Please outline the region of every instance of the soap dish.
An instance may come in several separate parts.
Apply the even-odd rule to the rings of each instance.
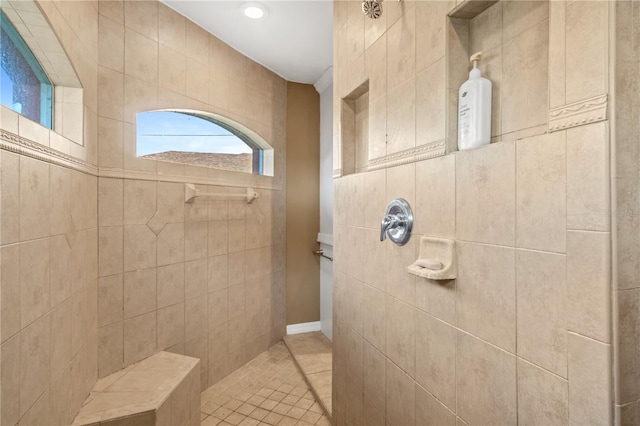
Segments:
[[[414,275],[432,280],[448,280],[455,279],[457,275],[457,264],[455,250],[455,240],[425,237],[421,237],[420,242],[419,257],[415,262],[407,267],[407,271]]]

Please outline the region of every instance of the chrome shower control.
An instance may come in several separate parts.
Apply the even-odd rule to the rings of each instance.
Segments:
[[[400,198],[392,201],[387,207],[386,213],[381,223],[380,241],[384,241],[388,235],[391,241],[400,246],[404,245],[410,240],[413,223],[413,214],[410,206],[406,200]]]

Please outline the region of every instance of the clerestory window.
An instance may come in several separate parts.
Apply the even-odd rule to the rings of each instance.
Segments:
[[[0,10],[0,103],[11,109],[48,128],[52,129],[53,101],[53,86],[47,75],[29,47],[11,22],[4,13]]]
[[[229,171],[273,176],[273,150],[265,140],[247,128],[225,117],[205,112],[180,110],[161,110],[141,113],[137,113],[137,156],[143,158],[212,168]]]

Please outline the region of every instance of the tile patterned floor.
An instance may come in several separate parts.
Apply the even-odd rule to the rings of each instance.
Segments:
[[[242,426],[307,425],[331,426],[329,420],[324,416],[322,408],[315,400],[304,379],[298,370],[284,344],[280,342],[219,382],[202,392],[201,399],[201,426],[219,426],[238,425]]]

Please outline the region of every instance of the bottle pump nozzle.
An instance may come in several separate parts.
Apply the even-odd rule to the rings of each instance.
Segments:
[[[477,62],[481,60],[483,53],[484,52],[480,51],[471,56],[470,58],[470,62],[473,64],[473,68],[477,68]]]

